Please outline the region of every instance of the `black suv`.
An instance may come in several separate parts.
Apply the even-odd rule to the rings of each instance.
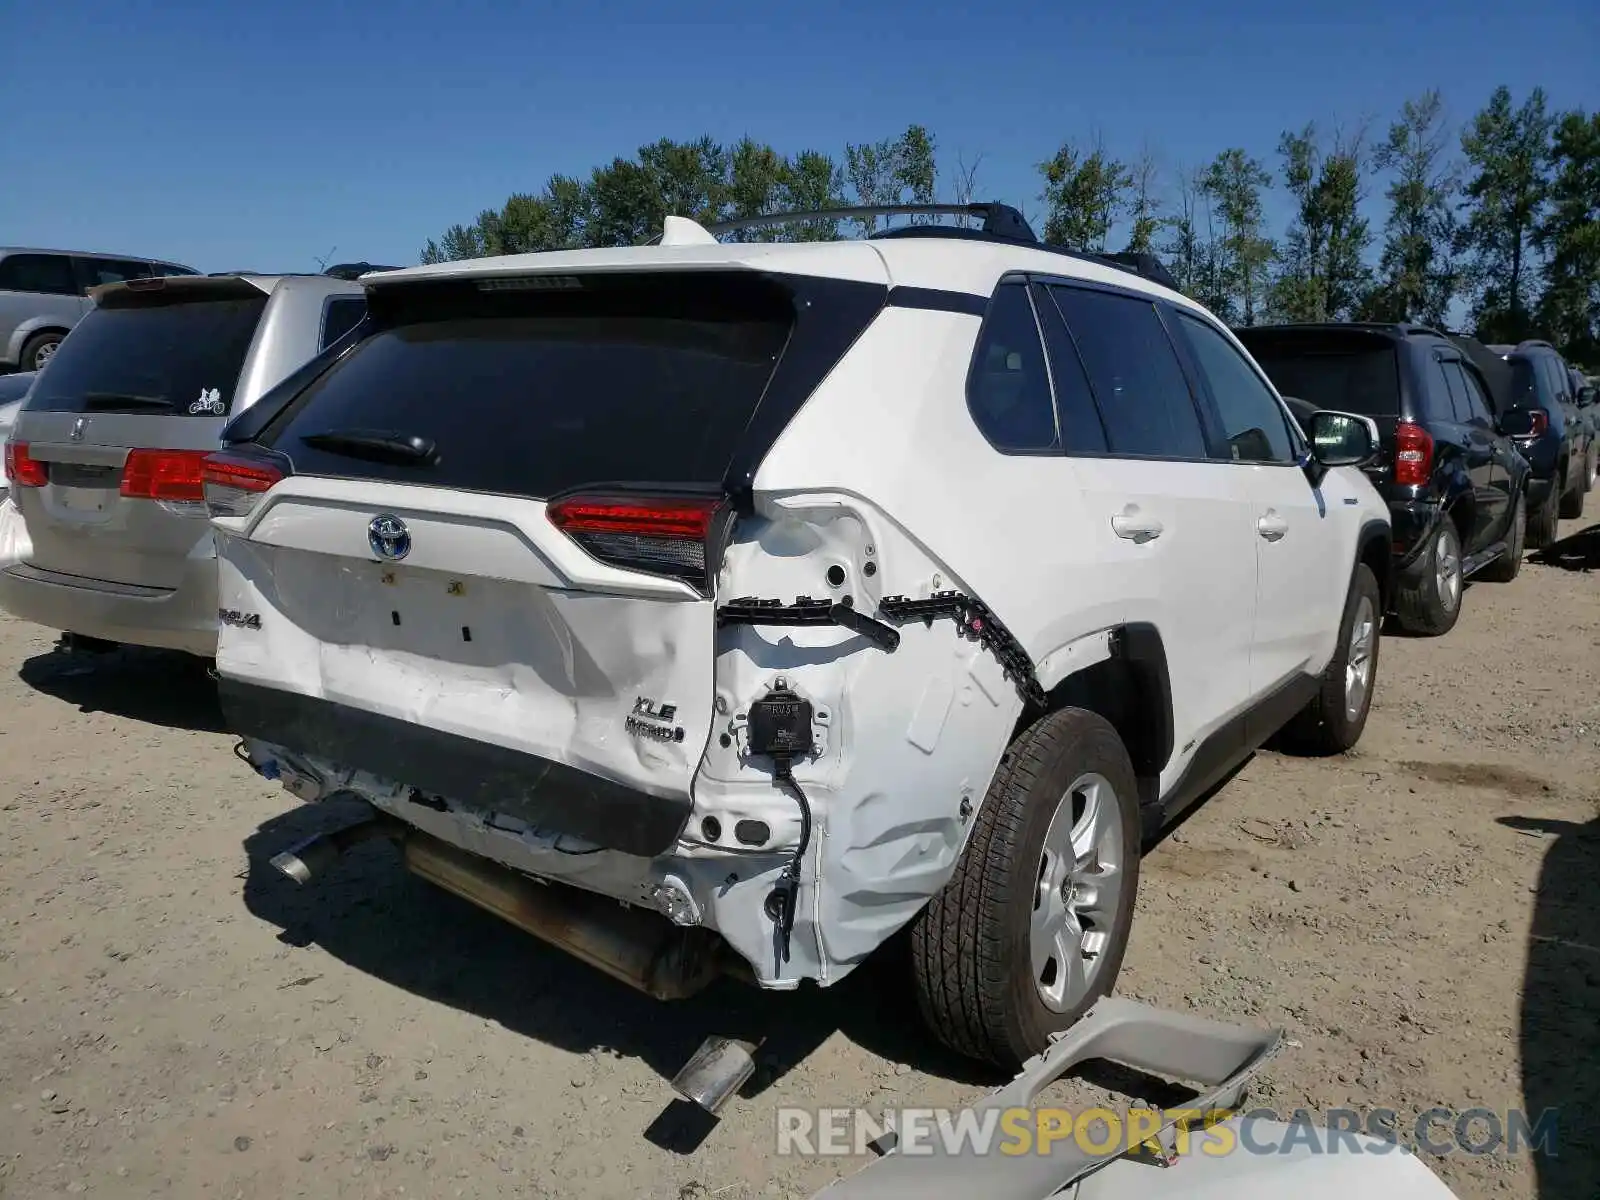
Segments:
[[[1517,447],[1532,466],[1529,500],[1528,542],[1532,547],[1544,547],[1556,538],[1557,517],[1570,519],[1583,515],[1586,495],[1593,483],[1596,450],[1588,416],[1579,409],[1584,398],[1573,385],[1572,371],[1549,342],[1529,339],[1510,349],[1505,356],[1514,376],[1510,402],[1516,416],[1506,413],[1507,421],[1516,420],[1518,425],[1506,427],[1517,435]]]
[[[1407,631],[1436,635],[1446,633],[1458,619],[1464,581],[1471,576],[1509,582],[1520,570],[1527,518],[1525,497],[1530,467],[1496,422],[1492,388],[1482,369],[1464,349],[1438,330],[1417,325],[1332,323],[1244,327],[1234,331],[1303,422],[1317,408],[1371,416],[1378,426],[1381,452],[1365,471],[1390,506],[1396,583],[1394,609]]]

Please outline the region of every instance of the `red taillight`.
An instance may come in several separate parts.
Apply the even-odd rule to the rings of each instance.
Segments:
[[[707,584],[708,546],[725,502],[722,497],[575,496],[551,502],[547,507],[548,520],[596,558],[620,567],[677,576],[704,588]]]
[[[1397,425],[1394,483],[1401,485],[1421,486],[1426,484],[1430,478],[1434,445],[1431,437],[1423,427],[1403,421]]]
[[[205,457],[201,470],[204,496],[210,516],[236,517],[248,515],[266,492],[288,475],[283,466],[270,459],[247,455],[222,452]]]
[[[10,485],[20,487],[44,487],[48,482],[47,469],[43,463],[30,457],[28,442],[7,441],[5,453],[5,475]]]
[[[1549,418],[1547,413],[1540,409],[1532,409],[1530,413],[1530,429],[1526,436],[1537,437],[1547,432],[1549,425]]]
[[[206,455],[204,451],[151,449],[134,449],[129,451],[125,462],[120,490],[123,497],[163,501],[202,502],[201,464]]]

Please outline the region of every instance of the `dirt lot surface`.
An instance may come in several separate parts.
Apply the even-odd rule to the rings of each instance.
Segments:
[[[203,674],[168,656],[128,653],[89,662],[53,653],[48,632],[0,618],[0,1195],[244,1197],[805,1197],[849,1163],[774,1157],[777,1105],[942,1104],[971,1100],[996,1082],[924,1042],[887,965],[827,993],[768,999],[731,984],[671,1008],[653,1005],[402,872],[388,847],[364,846],[327,878],[300,891],[264,867],[269,854],[331,820],[257,778],[233,756]],[[1529,565],[1514,584],[1472,586],[1457,630],[1440,640],[1384,639],[1375,711],[1357,753],[1319,762],[1262,753],[1149,854],[1121,993],[1221,1017],[1284,1026],[1300,1044],[1278,1060],[1252,1098],[1279,1109],[1375,1105],[1409,1115],[1428,1108],[1563,1108],[1556,1159],[1453,1154],[1433,1164],[1462,1197],[1600,1196],[1600,632],[1600,527],[1568,522],[1561,565]],[[755,1087],[690,1154],[665,1081],[707,1032],[768,1032]]]

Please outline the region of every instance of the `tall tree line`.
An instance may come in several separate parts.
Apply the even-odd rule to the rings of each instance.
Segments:
[[[1436,89],[1411,98],[1387,124],[1332,129],[1312,122],[1283,132],[1271,162],[1230,146],[1205,163],[1165,167],[1149,147],[1124,160],[1096,136],[1065,141],[1037,166],[1043,238],[1086,253],[1123,248],[1159,252],[1184,290],[1231,322],[1406,319],[1441,324],[1459,303],[1485,341],[1547,336],[1576,361],[1600,368],[1600,112],[1552,112],[1541,89],[1518,101],[1503,87],[1456,129]],[[709,221],[830,207],[982,198],[975,158],[961,157],[941,180],[935,137],[917,124],[897,136],[845,146],[841,156],[813,148],[786,155],[748,137],[733,145],[663,139],[592,170],[587,179],[553,175],[538,194],[521,194],[428,242],[421,255],[428,262],[495,254],[639,243],[658,233],[668,213]],[[879,221],[861,219],[796,223],[730,235],[748,240],[810,240],[872,233]],[[1282,229],[1270,229],[1266,217],[1272,198],[1289,214]]]

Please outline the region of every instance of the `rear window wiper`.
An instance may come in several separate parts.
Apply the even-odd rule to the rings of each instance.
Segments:
[[[148,395],[103,391],[91,391],[84,394],[83,401],[86,409],[132,409],[149,408],[170,409],[172,405],[171,400],[165,396]]]
[[[391,431],[350,429],[320,432],[301,436],[299,441],[315,449],[355,458],[406,465],[431,465],[438,458],[436,443],[430,438]]]

